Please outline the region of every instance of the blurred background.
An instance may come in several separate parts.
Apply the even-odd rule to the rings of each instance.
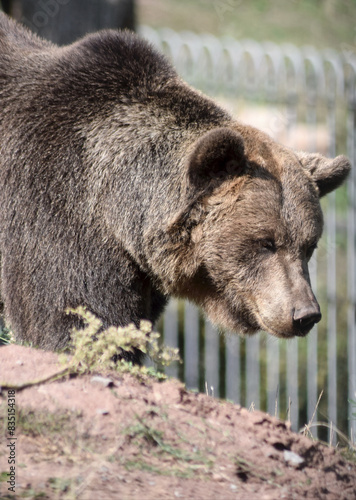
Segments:
[[[294,148],[321,152],[329,156],[347,153],[355,167],[356,153],[356,0],[149,0],[1,0],[3,9],[41,35],[59,44],[69,43],[88,32],[104,28],[130,28],[147,38],[169,57],[183,78],[218,101],[241,120],[262,129],[279,141]],[[277,340],[263,333],[247,339],[216,330],[194,306],[173,299],[156,327],[162,332],[165,343],[179,347],[184,363],[168,369],[168,373],[180,378],[191,388],[234,401],[250,408],[258,408],[291,421],[294,431],[312,423],[309,433],[333,444],[356,443],[356,298],[355,265],[356,261],[355,194],[356,177],[354,170],[347,184],[323,200],[325,216],[325,233],[310,267],[313,283],[324,318],[305,339]]]

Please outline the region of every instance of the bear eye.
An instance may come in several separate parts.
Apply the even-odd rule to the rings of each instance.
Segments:
[[[259,240],[259,243],[262,248],[270,252],[273,252],[273,254],[276,250],[276,245],[273,239],[263,239]]]

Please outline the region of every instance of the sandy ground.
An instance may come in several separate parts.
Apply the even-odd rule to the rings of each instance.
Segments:
[[[114,372],[102,374],[98,378],[93,374],[62,379],[15,391],[16,430],[13,436],[8,434],[9,393],[5,386],[22,383],[50,375],[62,368],[56,354],[14,345],[0,347],[0,384],[3,388],[0,399],[0,498],[136,500],[186,499],[203,500],[257,499],[262,500],[289,499],[356,499],[356,460],[350,462],[338,451],[290,431],[288,424],[258,411],[250,412],[239,406],[188,391],[176,380],[161,382],[153,380],[141,382],[129,375],[120,376]],[[8,491],[10,466],[11,450],[15,453],[15,494]]]

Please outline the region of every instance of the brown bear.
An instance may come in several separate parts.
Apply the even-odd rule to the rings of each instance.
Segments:
[[[282,146],[263,133],[234,119],[230,114],[182,81],[168,61],[147,42],[128,32],[105,31],[89,35],[75,43],[61,48],[39,38],[0,13],[0,236],[2,296],[5,306],[5,316],[17,339],[27,341],[47,349],[63,348],[67,343],[76,317],[66,314],[66,309],[84,305],[107,325],[138,324],[143,317],[155,323],[170,296],[186,298],[200,305],[213,322],[227,329],[247,334],[263,329],[279,337],[304,336],[321,317],[319,306],[311,289],[308,272],[308,262],[322,233],[323,221],[319,198],[339,186],[349,173],[350,163],[343,155],[331,160],[316,154],[299,153]]]

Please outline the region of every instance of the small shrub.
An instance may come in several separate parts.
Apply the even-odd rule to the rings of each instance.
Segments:
[[[164,374],[160,374],[151,368],[135,365],[131,362],[124,359],[115,359],[119,353],[133,353],[136,349],[146,354],[156,363],[164,367],[175,361],[180,361],[178,349],[160,345],[158,341],[160,334],[153,332],[151,322],[141,320],[140,329],[133,324],[123,327],[112,327],[102,330],[102,322],[84,307],[68,310],[68,313],[75,314],[81,317],[86,325],[83,329],[74,329],[71,333],[70,351],[72,355],[69,362],[70,372],[83,373],[110,369],[122,372],[129,372],[136,375],[154,375],[160,378],[165,378]]]

